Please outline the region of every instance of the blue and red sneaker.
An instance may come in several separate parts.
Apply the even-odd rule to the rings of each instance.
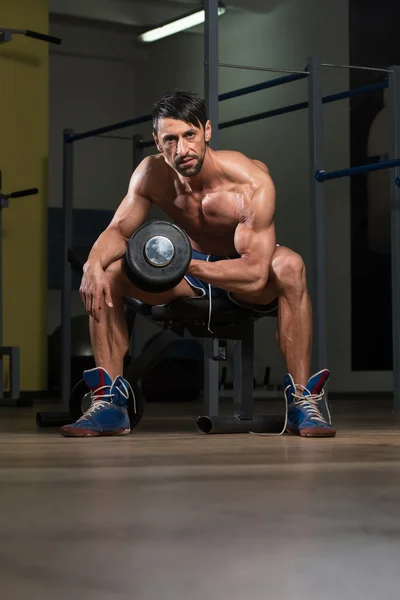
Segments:
[[[285,396],[288,408],[288,415],[286,431],[289,433],[306,437],[332,437],[336,435],[336,430],[330,425],[330,416],[328,408],[325,401],[326,408],[329,416],[329,422],[324,418],[320,410],[319,403],[324,399],[324,388],[328,381],[330,373],[326,368],[311,377],[308,382],[306,387],[295,385],[294,381],[291,375],[287,374],[284,379],[285,391]]]
[[[83,378],[90,389],[91,397],[91,406],[75,423],[61,427],[61,435],[68,437],[84,437],[124,435],[130,433],[130,422],[127,407],[129,393],[133,393],[129,382],[119,375],[113,382],[107,371],[100,367],[84,371]]]

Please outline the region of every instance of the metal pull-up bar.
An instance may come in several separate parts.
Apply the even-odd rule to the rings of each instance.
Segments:
[[[57,44],[61,44],[62,42],[61,38],[56,37],[41,33],[30,30],[5,28],[0,27],[0,44],[12,41],[13,34],[22,35],[50,43]]]
[[[281,115],[295,112],[309,108],[308,101],[298,103],[243,117],[224,122],[218,124],[218,129],[224,129]],[[322,98],[322,103],[326,104],[368,93],[381,90],[388,88],[388,82],[384,81],[379,83],[359,87],[354,89],[336,93],[326,96]],[[304,78],[304,75],[295,75],[286,77],[274,79],[264,83],[255,85],[253,91],[258,91],[293,81]],[[226,96],[223,100],[236,97],[245,93],[250,93],[247,87],[243,89],[220,95],[219,99],[221,100],[221,96]],[[143,149],[154,146],[154,140],[140,140],[137,147]]]
[[[329,172],[322,170],[316,171],[315,177],[318,182],[322,182],[334,179],[337,179],[349,176],[371,172],[376,171],[383,170],[394,167],[400,166],[400,158],[385,161],[381,161],[377,163],[373,163]]]
[[[265,81],[260,83],[223,93],[218,96],[219,102],[224,101],[260,91],[283,85],[292,82],[303,79],[308,76],[304,74],[294,74]],[[141,124],[152,120],[152,115],[146,115],[112,124],[106,126],[67,136],[65,142],[73,142],[91,137],[99,136],[109,132]],[[152,146],[155,142],[152,141],[148,142],[141,142],[138,146],[142,148]]]

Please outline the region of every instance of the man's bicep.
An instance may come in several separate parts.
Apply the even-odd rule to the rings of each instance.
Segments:
[[[238,225],[235,235],[235,246],[242,259],[246,261],[251,266],[256,265],[263,269],[268,270],[271,259],[276,247],[276,236],[274,223],[273,221],[261,228],[253,228],[252,225],[245,222]]]
[[[271,178],[269,176],[264,179],[263,183],[255,193],[249,208],[242,220],[238,225],[235,234],[235,247],[239,254],[244,258],[251,261],[270,260],[276,245],[276,239],[274,218],[275,214],[275,189]]]
[[[133,234],[144,222],[151,206],[151,201],[147,198],[138,194],[134,194],[132,196],[127,195],[121,203],[114,215],[109,227],[116,229],[121,236],[128,241]]]

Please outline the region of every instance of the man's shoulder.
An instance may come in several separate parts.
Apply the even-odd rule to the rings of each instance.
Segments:
[[[161,153],[145,157],[134,171],[131,178],[131,186],[135,189],[137,193],[150,198],[154,200],[158,196],[161,189],[165,189],[168,185],[171,177],[171,169],[166,163]]]
[[[226,150],[217,152],[224,168],[240,177],[248,178],[249,177],[252,179],[260,175],[263,173],[269,175],[270,173],[266,164],[259,160],[253,159],[238,151],[231,151],[233,150],[225,151]]]
[[[162,154],[156,154],[145,157],[141,162],[135,172],[139,172],[144,183],[147,183],[153,186],[155,182],[166,182],[171,176],[173,170],[166,162]]]
[[[155,154],[146,157],[142,160],[140,165],[144,171],[155,172],[159,172],[163,171],[168,172],[170,168],[166,163],[162,154]]]

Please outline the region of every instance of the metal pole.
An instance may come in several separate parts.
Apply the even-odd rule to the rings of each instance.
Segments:
[[[304,74],[306,77],[308,74],[308,72],[303,70],[284,69],[271,67],[263,67],[243,65],[222,63],[219,63],[219,67],[238,69],[247,70],[257,71],[270,72],[284,73],[295,74]]]
[[[213,340],[207,337],[204,341],[204,405],[205,415],[210,417],[219,416],[219,361],[213,359]]]
[[[327,367],[326,319],[325,256],[324,193],[323,184],[316,181],[315,173],[323,168],[323,115],[322,92],[322,77],[320,61],[311,56],[308,60],[308,69],[310,73],[308,80],[309,108],[309,154],[311,213],[311,225],[310,236],[312,241],[311,254],[311,296],[313,308],[313,334],[312,367],[313,373]]]
[[[243,320],[240,325],[240,339],[234,341],[234,362],[233,385],[234,413],[242,419],[253,419],[253,398],[254,392],[253,387],[254,365],[254,322],[251,320]]]
[[[132,139],[133,141],[133,171],[138,167],[140,163],[143,159],[143,149],[139,146],[139,142],[143,141],[144,138],[143,135],[138,134],[134,134]]]
[[[3,321],[3,283],[2,279],[3,275],[2,262],[2,212],[3,206],[0,205],[0,349],[2,345]],[[0,355],[0,400],[3,400],[4,395],[3,392],[3,355]],[[1,188],[1,181],[0,186]]]
[[[400,168],[396,167],[390,174],[391,206],[391,270],[392,292],[392,319],[393,353],[393,392],[394,396],[393,405],[394,412],[400,412],[400,189],[396,184],[396,180],[400,173]],[[400,147],[400,66],[393,66],[388,78],[389,84],[389,100],[388,104],[389,114],[389,158],[399,157]]]
[[[220,136],[218,128],[219,119],[218,112],[218,15],[218,0],[205,0],[204,4],[205,14],[204,47],[204,59],[205,69],[204,90],[206,107],[207,113],[213,127],[212,139],[210,145],[213,149],[218,150],[220,145]]]
[[[3,290],[2,271],[3,273],[2,266],[2,210],[4,206],[0,205],[0,347],[2,344],[3,322]],[[2,375],[0,378],[0,395],[2,388]],[[2,201],[0,198],[0,202]],[[1,188],[0,191],[1,193]]]
[[[68,136],[74,134],[73,130],[64,130],[63,159],[63,218],[64,218],[62,267],[63,271],[62,304],[62,354],[61,377],[61,395],[63,407],[67,408],[69,403],[71,375],[71,323],[72,283],[72,275],[71,266],[68,261],[68,250],[72,243],[73,213],[73,142],[68,141]]]
[[[210,145],[214,150],[218,150],[220,145],[220,136],[218,126],[219,121],[218,106],[218,0],[204,0],[205,17],[204,34],[204,92],[207,114],[213,127],[212,138]],[[219,412],[218,384],[219,382],[219,363],[213,360],[209,357],[212,346],[212,340],[205,340],[205,347],[204,399],[206,414],[209,416],[217,416]]]

